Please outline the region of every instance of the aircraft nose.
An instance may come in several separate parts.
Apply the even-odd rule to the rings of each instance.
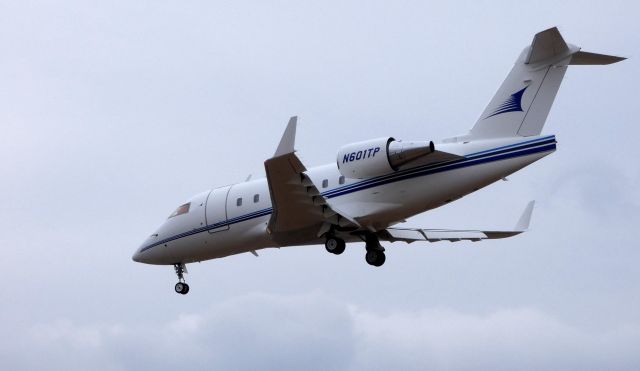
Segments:
[[[132,260],[135,262],[142,262],[141,253],[141,248],[140,248],[136,250],[132,256]]]
[[[153,253],[152,249],[150,249],[151,245],[156,242],[158,237],[158,233],[154,233],[142,243],[138,249],[134,253],[132,256],[132,261],[136,262],[149,264],[154,259],[154,255],[158,255]]]

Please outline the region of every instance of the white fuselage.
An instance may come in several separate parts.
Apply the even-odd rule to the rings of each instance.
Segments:
[[[357,219],[360,224],[375,231],[384,229],[407,218],[453,201],[501,179],[549,154],[555,150],[555,136],[537,136],[444,143],[438,147],[465,157],[459,160],[423,165],[418,162],[409,167],[381,176],[365,179],[351,179],[342,177],[335,163],[309,169],[306,173],[327,200],[332,208]],[[273,210],[267,180],[262,178],[200,193],[188,201],[187,212],[171,217],[152,235],[146,240],[134,255],[134,260],[151,264],[174,264],[208,260],[270,247],[281,247],[268,235],[267,226]],[[322,244],[321,238],[307,240],[304,244]],[[347,241],[355,241],[355,237],[346,233],[341,237]]]

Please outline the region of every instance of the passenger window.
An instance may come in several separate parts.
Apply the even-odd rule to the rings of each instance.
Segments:
[[[190,208],[190,203],[186,203],[178,207],[169,217],[170,218],[180,215],[188,213]]]
[[[327,188],[328,186],[328,180],[326,179],[325,178],[322,182],[322,188]]]
[[[253,198],[254,203],[258,203],[259,201],[259,194],[255,194]]]
[[[339,184],[341,185],[345,183],[345,178],[344,176],[340,176],[339,179]]]
[[[242,198],[240,197],[241,198],[237,198],[237,202],[236,203],[238,207],[241,206],[242,206]]]

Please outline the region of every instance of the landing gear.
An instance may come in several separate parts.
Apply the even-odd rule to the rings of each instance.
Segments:
[[[386,259],[385,253],[382,251],[371,250],[366,252],[365,259],[367,263],[373,266],[379,267],[383,265]]]
[[[373,234],[367,234],[365,237],[366,248],[367,252],[366,251],[365,259],[367,263],[373,266],[379,267],[383,265],[386,260],[386,257],[384,251],[386,250],[380,244],[377,236]]]
[[[184,295],[188,293],[189,291],[189,285],[185,283],[179,282],[175,284],[175,291],[180,294]]]
[[[325,243],[325,247],[328,252],[338,255],[342,254],[345,250],[346,245],[345,241],[341,239],[334,236],[328,236],[326,241]]]
[[[186,273],[186,266],[182,263],[177,263],[179,264],[174,264],[174,269],[178,277],[179,281],[175,286],[175,291],[180,294],[185,295],[189,292],[189,286],[185,281],[184,277],[184,273]]]

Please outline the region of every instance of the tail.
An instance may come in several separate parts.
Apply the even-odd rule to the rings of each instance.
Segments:
[[[492,138],[522,136],[534,136],[540,134],[552,105],[568,65],[600,65],[616,63],[626,58],[580,51],[580,48],[565,42],[558,30],[554,27],[541,32],[535,35],[530,46],[524,49],[511,71],[468,135],[471,138]]]

